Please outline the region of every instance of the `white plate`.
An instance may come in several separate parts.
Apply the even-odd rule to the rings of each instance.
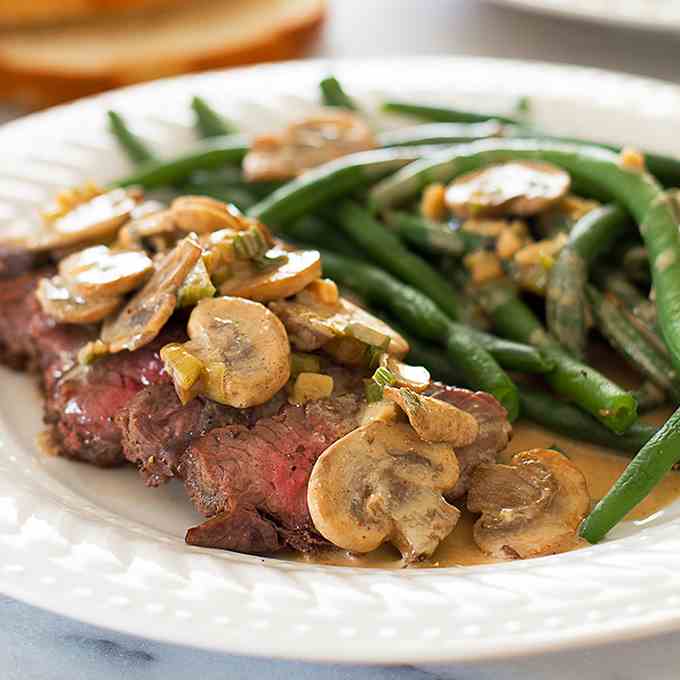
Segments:
[[[675,0],[489,0],[495,4],[504,5],[536,12],[586,20],[597,23],[617,25],[633,28],[669,32],[680,32],[680,4]]]
[[[79,619],[129,633],[233,653],[354,662],[435,662],[508,656],[650,634],[680,626],[680,503],[641,524],[624,526],[605,544],[557,557],[461,569],[388,571],[312,566],[189,547],[182,540],[185,529],[197,520],[178,483],[158,490],[145,489],[132,470],[105,471],[40,455],[33,442],[40,428],[41,400],[31,379],[5,370],[0,373],[0,592]],[[105,181],[126,172],[127,164],[106,132],[105,110],[117,108],[170,156],[192,142],[188,102],[191,94],[204,94],[247,129],[261,129],[313,106],[318,80],[331,69],[368,105],[384,95],[442,101],[487,111],[507,111],[521,94],[533,97],[536,121],[559,134],[591,136],[679,153],[680,89],[667,84],[592,70],[517,62],[448,58],[335,63],[301,62],[174,79],[123,90],[32,116],[0,128],[0,229],[7,230],[30,214],[58,187],[88,178]]]

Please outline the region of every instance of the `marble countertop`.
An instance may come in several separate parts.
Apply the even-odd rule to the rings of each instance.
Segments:
[[[593,680],[675,680],[680,663],[680,635],[661,636],[654,639],[534,658],[448,668],[326,666],[225,656],[147,641],[89,626],[0,596],[0,679],[6,680],[151,680],[177,680],[191,676],[207,680],[266,678],[270,680],[359,680],[451,678],[458,680]],[[520,13],[469,0],[331,0],[332,18],[313,56],[328,57],[452,53],[554,61],[609,68],[680,82],[680,71],[677,66],[680,49],[680,38],[602,27]],[[0,107],[0,122],[18,113]]]

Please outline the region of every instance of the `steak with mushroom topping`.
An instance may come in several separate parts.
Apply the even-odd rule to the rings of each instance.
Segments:
[[[465,494],[470,486],[471,474],[480,463],[496,463],[497,454],[505,448],[510,438],[512,429],[507,417],[507,410],[491,395],[484,392],[474,392],[461,388],[451,387],[434,382],[427,394],[447,402],[472,415],[478,420],[479,432],[474,442],[467,446],[455,448],[460,470],[460,476],[455,488],[446,495],[447,500],[453,500]]]
[[[249,552],[269,552],[286,545],[305,552],[325,542],[315,531],[307,506],[307,485],[314,463],[328,446],[358,426],[364,397],[359,392],[351,392],[328,399],[310,402],[303,406],[287,404],[274,416],[262,418],[250,429],[240,424],[216,429],[192,443],[182,461],[186,489],[196,508],[205,515],[214,518],[204,526],[187,534],[187,540],[195,544]],[[275,524],[279,541],[276,545],[263,537],[273,536],[266,528],[267,522]],[[245,517],[249,517],[255,528],[246,531]],[[248,535],[258,540],[250,546],[245,540]],[[215,536],[219,536],[219,544],[208,544]]]

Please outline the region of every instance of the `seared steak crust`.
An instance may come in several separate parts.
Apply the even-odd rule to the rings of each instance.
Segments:
[[[122,435],[122,448],[126,459],[136,465],[147,486],[157,486],[180,473],[181,457],[192,440],[216,428],[236,423],[246,423],[246,415],[240,411],[198,397],[182,406],[171,383],[162,383],[143,388],[116,417],[115,422]]]
[[[469,487],[473,470],[481,463],[496,463],[497,454],[506,447],[511,435],[511,426],[507,419],[507,410],[491,395],[484,392],[473,392],[469,390],[435,383],[429,392],[432,396],[447,402],[474,416],[479,424],[479,433],[473,444],[455,449],[460,468],[460,477],[454,489],[447,494],[447,499],[452,500],[464,495]]]
[[[264,530],[259,520],[276,522],[281,546],[288,545],[300,550],[307,550],[323,542],[314,529],[307,506],[307,486],[313,465],[324,450],[335,441],[357,427],[362,401],[359,393],[348,393],[330,399],[311,402],[303,406],[285,405],[277,415],[262,418],[250,429],[242,424],[215,429],[192,443],[182,462],[185,487],[195,507],[206,516],[224,515],[220,521],[220,547],[243,550],[243,512],[251,517],[261,528],[255,532],[259,536]],[[205,545],[205,537],[210,535],[215,524],[209,523],[208,527],[190,533],[187,538]],[[230,538],[228,527],[239,527],[237,533]],[[267,551],[274,549],[269,541]]]
[[[45,421],[52,426],[54,439],[60,455],[105,467],[120,465],[126,462],[122,449],[122,433],[115,417],[124,410],[137,394],[147,386],[170,381],[159,354],[161,347],[183,335],[177,328],[169,327],[152,343],[134,352],[122,352],[99,360],[87,368],[76,365],[58,378],[46,392],[46,407]]]

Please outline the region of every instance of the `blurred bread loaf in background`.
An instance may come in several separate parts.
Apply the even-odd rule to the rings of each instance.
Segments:
[[[181,73],[242,64],[293,58],[300,55],[315,36],[325,17],[325,0],[0,0],[0,98],[32,110],[120,86]]]

